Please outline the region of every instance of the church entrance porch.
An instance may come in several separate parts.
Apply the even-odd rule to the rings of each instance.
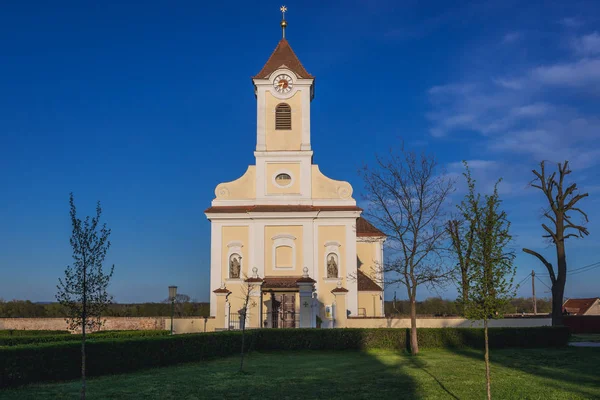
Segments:
[[[310,306],[312,302],[306,300],[311,298],[314,287],[314,280],[305,276],[272,276],[270,277],[265,277],[261,286],[262,310],[262,326],[265,328],[288,328],[311,327],[311,313]],[[310,308],[306,310],[301,307],[304,302]]]
[[[273,292],[269,292],[270,312],[267,312],[267,318],[264,322],[266,327],[277,328],[294,328],[299,327],[299,316],[296,311],[296,306],[298,293],[282,293],[276,294]]]

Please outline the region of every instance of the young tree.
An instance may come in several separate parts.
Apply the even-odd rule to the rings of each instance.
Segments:
[[[382,276],[386,286],[397,284],[406,288],[410,306],[411,332],[410,336],[411,352],[416,355],[419,351],[416,324],[416,304],[417,288],[421,285],[434,285],[442,283],[452,275],[443,260],[446,250],[445,244],[447,236],[444,208],[445,203],[454,186],[454,182],[443,175],[439,175],[438,166],[433,156],[424,153],[419,156],[402,148],[399,154],[391,152],[387,158],[377,157],[377,168],[371,169],[365,166],[361,171],[365,186],[365,198],[370,203],[366,214],[388,237],[387,241],[388,249],[391,253],[390,261],[378,267],[381,273],[375,275]]]
[[[70,193],[70,215],[72,227],[70,242],[73,252],[73,264],[66,267],[64,279],[59,279],[58,291],[56,298],[67,311],[67,322],[72,330],[81,328],[82,335],[81,352],[81,376],[82,380],[81,393],[81,399],[85,399],[86,393],[86,354],[85,345],[87,329],[93,330],[99,328],[102,324],[101,316],[113,299],[106,290],[114,270],[114,264],[107,275],[103,269],[103,263],[110,245],[109,237],[111,232],[104,224],[100,226],[101,208],[99,201],[96,208],[96,216],[92,218],[88,217],[83,221],[77,217],[73,194]]]
[[[254,268],[254,274],[253,278],[248,278],[246,274],[243,275],[244,281],[240,288],[242,296],[242,306],[238,312],[239,318],[240,328],[242,332],[241,357],[239,373],[243,372],[243,368],[245,356],[246,327],[246,325],[248,318],[249,309],[254,307],[257,305],[251,301],[252,294],[255,288],[254,282],[256,282],[258,278],[256,274],[256,268]]]
[[[476,220],[474,217],[478,214],[479,210],[480,195],[475,193],[475,182],[472,177],[466,161],[463,161],[466,170],[463,174],[467,181],[468,192],[462,202],[457,206],[459,219],[455,219],[448,221],[447,228],[448,233],[451,239],[452,249],[456,257],[458,269],[458,273],[460,273],[460,283],[458,287],[459,295],[457,301],[462,305],[464,314],[464,304],[468,302],[469,298],[469,274],[473,260],[472,256],[475,237]]]
[[[531,186],[542,191],[546,197],[549,207],[544,210],[543,216],[550,220],[552,224],[550,227],[543,223],[542,228],[548,233],[542,237],[549,239],[555,246],[557,258],[557,273],[555,273],[553,265],[540,254],[532,250],[523,247],[523,251],[536,257],[544,264],[550,274],[552,297],[552,322],[553,326],[562,325],[562,309],[567,270],[565,240],[571,237],[583,237],[589,235],[588,229],[584,226],[573,223],[571,212],[580,213],[586,223],[589,216],[576,205],[580,200],[588,196],[588,193],[576,194],[578,190],[576,182],[565,187],[565,177],[571,173],[567,160],[564,164],[558,163],[558,179],[555,171],[547,176],[544,161],[540,162],[540,171],[532,170],[536,178],[531,182]]]
[[[513,282],[515,271],[513,264],[515,255],[513,250],[506,248],[513,241],[509,231],[510,223],[507,219],[506,212],[500,209],[501,202],[498,192],[498,181],[495,185],[493,195],[485,195],[483,203],[479,204],[479,195],[473,196],[474,190],[467,194],[465,203],[471,218],[474,222],[474,229],[472,249],[472,260],[468,275],[468,298],[463,297],[465,314],[467,318],[474,320],[484,320],[484,330],[487,399],[491,399],[491,381],[489,355],[488,324],[489,319],[502,318],[506,306],[514,295]],[[465,174],[470,184],[475,184],[468,174]]]

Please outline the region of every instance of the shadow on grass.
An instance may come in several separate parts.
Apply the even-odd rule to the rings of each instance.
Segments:
[[[452,399],[460,399],[451,391],[433,374],[426,368],[426,364],[421,358],[413,356],[408,357],[411,364],[416,368],[418,368],[424,372],[434,380],[444,392],[446,392]]]
[[[350,399],[394,398],[423,399],[423,394],[417,392],[417,384],[408,371],[410,365],[404,356],[390,352],[386,353],[350,351],[309,351],[286,352],[255,352],[247,356],[247,364],[243,373],[238,372],[239,357],[230,357],[205,362],[161,368],[126,374],[93,378],[88,381],[88,399],[170,399],[183,398],[187,400],[200,399],[245,398],[280,399]],[[0,399],[37,399],[76,398],[79,388],[79,382],[72,382],[35,385],[0,392]]]
[[[586,398],[593,398],[599,393],[593,388],[597,388],[600,382],[597,376],[597,371],[600,365],[600,349],[593,349],[565,347],[557,348],[536,348],[530,349],[520,348],[490,349],[490,362],[494,365],[518,371],[545,379],[544,384],[549,387],[576,393]],[[478,360],[483,364],[483,350],[479,350],[463,348],[455,348],[449,350],[458,355]],[[495,378],[492,374],[492,383]]]

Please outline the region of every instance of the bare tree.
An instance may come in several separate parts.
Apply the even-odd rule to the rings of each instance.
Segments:
[[[554,270],[553,265],[540,254],[532,250],[523,247],[523,251],[536,257],[544,264],[548,271],[551,280],[552,300],[552,322],[553,326],[562,325],[562,308],[567,270],[565,240],[571,237],[583,237],[590,234],[586,227],[573,222],[571,212],[579,213],[585,222],[588,222],[588,215],[576,204],[582,199],[588,196],[588,193],[576,194],[578,190],[576,182],[566,186],[565,177],[571,173],[567,161],[558,164],[558,178],[555,171],[547,175],[544,160],[540,164],[540,171],[532,170],[535,178],[530,185],[542,191],[546,197],[549,208],[544,209],[543,216],[551,221],[551,227],[542,222],[542,227],[547,234],[542,236],[555,245],[557,258],[557,271]]]
[[[477,221],[476,217],[479,212],[480,195],[475,193],[475,181],[472,177],[466,161],[462,161],[467,171],[463,173],[467,181],[468,192],[463,200],[457,205],[458,213],[458,218],[448,221],[447,226],[447,230],[451,240],[453,252],[455,253],[458,268],[457,271],[460,275],[460,281],[458,289],[459,293],[459,301],[463,307],[462,311],[464,314],[464,306],[469,300],[469,276],[473,261],[473,247],[475,239],[475,233]]]
[[[81,399],[85,399],[86,393],[86,353],[85,346],[87,329],[93,330],[99,328],[103,323],[101,316],[112,301],[112,296],[108,295],[106,290],[114,270],[114,264],[107,275],[103,270],[103,263],[110,245],[109,237],[111,232],[105,225],[99,226],[102,210],[99,201],[96,208],[96,216],[92,218],[88,217],[83,221],[77,217],[73,194],[70,193],[70,215],[72,226],[72,232],[70,243],[73,250],[73,265],[66,267],[64,280],[59,278],[58,292],[55,297],[67,311],[67,322],[72,330],[81,328],[82,335],[81,354],[81,375],[82,379],[81,394]]]
[[[239,318],[240,328],[242,332],[241,355],[240,367],[239,372],[243,372],[243,368],[245,356],[246,326],[248,318],[249,309],[254,307],[257,305],[250,302],[254,288],[253,282],[255,282],[254,278],[249,279],[246,274],[243,275],[244,281],[240,288],[243,302],[242,306],[238,312]]]
[[[411,353],[416,355],[419,351],[416,324],[416,304],[417,288],[421,285],[437,285],[450,278],[450,271],[446,266],[443,259],[447,249],[445,245],[447,235],[444,206],[449,195],[453,192],[454,182],[443,175],[438,175],[438,165],[433,156],[425,154],[419,155],[401,148],[400,154],[391,151],[387,158],[378,157],[376,168],[372,169],[365,167],[360,171],[365,183],[365,198],[370,203],[366,214],[388,237],[386,246],[391,253],[390,259],[379,267],[383,273],[377,274],[385,280],[385,285],[400,285],[406,288],[410,306],[411,331],[410,336]]]

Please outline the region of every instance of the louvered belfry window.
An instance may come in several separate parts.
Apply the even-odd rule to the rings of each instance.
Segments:
[[[291,121],[291,108],[287,103],[282,103],[277,106],[275,112],[275,130],[291,130],[292,126]]]

